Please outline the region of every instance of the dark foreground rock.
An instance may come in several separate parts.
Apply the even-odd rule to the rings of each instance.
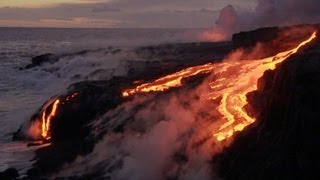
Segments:
[[[108,81],[84,82],[72,85],[69,89],[69,96],[75,92],[79,94],[60,106],[57,115],[52,122],[51,137],[50,141],[53,143],[50,146],[40,149],[36,152],[38,159],[34,165],[42,174],[56,170],[61,167],[64,163],[73,161],[78,155],[91,152],[96,140],[98,139],[90,139],[90,135],[94,130],[90,125],[93,121],[104,113],[122,103],[123,100],[121,96],[121,88],[126,86],[123,84],[128,84],[125,79],[118,78],[114,78]],[[61,97],[60,99],[65,98],[65,96]]]
[[[320,87],[320,41],[318,37],[317,41],[290,58],[279,66],[275,71],[269,71],[260,79],[259,86],[259,90],[248,95],[252,107],[253,105],[256,114],[260,114],[257,119],[257,122],[250,127],[244,132],[238,135],[233,144],[214,160],[218,165],[219,172],[223,179],[229,180],[236,179],[319,179],[320,159],[320,127],[318,122],[320,115],[320,95],[319,91]]]
[[[10,168],[2,172],[0,172],[0,179],[3,180],[13,180],[19,177],[18,171],[17,170],[13,168]]]
[[[90,153],[95,143],[89,136],[94,130],[91,126],[90,123],[104,113],[120,104],[123,100],[121,96],[121,88],[125,88],[128,83],[128,80],[121,78],[114,78],[107,81],[90,81],[73,84],[73,85],[69,87],[68,92],[64,95],[53,97],[53,99],[60,99],[60,105],[56,112],[56,114],[52,120],[50,132],[50,140],[44,140],[52,144],[38,150],[37,149],[34,167],[42,176],[49,172],[52,172],[62,167],[64,163],[73,161],[78,155]],[[33,115],[30,121],[32,122],[41,121],[42,114],[44,109],[40,108],[38,112]],[[23,126],[14,134],[14,140],[20,140],[26,137],[23,130]],[[52,107],[53,101],[49,100],[52,103],[47,108],[46,112],[48,113]],[[38,137],[32,137],[40,141],[43,137],[39,133]],[[38,144],[32,143],[30,145],[36,145]]]

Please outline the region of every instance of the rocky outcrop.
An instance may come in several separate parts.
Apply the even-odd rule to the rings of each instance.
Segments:
[[[218,165],[219,172],[222,178],[227,180],[230,179],[319,179],[320,157],[319,153],[320,149],[319,139],[320,135],[320,127],[318,122],[320,115],[319,103],[320,101],[320,41],[318,37],[317,41],[312,44],[287,60],[275,70],[266,72],[264,76],[260,79],[258,91],[253,92],[248,95],[251,106],[254,107],[255,114],[259,114],[257,122],[249,127],[242,133],[236,137],[234,142],[229,148],[225,149],[221,155],[215,157],[215,161]]]
[[[109,47],[105,49],[86,50],[84,50],[72,53],[53,54],[49,53],[44,54],[36,56],[31,59],[31,63],[27,65],[24,67],[20,67],[19,70],[29,69],[44,65],[45,64],[53,64],[61,60],[62,59],[66,59],[78,56],[84,56],[90,53],[95,53],[100,52],[106,54],[116,54],[120,52],[121,52],[121,49]]]
[[[13,180],[19,177],[18,171],[17,170],[13,168],[9,168],[2,172],[0,172],[0,179],[3,180]]]
[[[45,63],[50,63],[52,64],[58,61],[59,59],[59,57],[52,54],[42,54],[44,55],[40,55],[35,57],[31,59],[31,64],[29,64],[24,68],[27,69],[32,68],[38,66],[39,66]]]
[[[64,163],[72,161],[80,154],[85,154],[92,151],[91,150],[96,140],[90,139],[89,135],[94,131],[90,124],[95,119],[104,113],[120,104],[123,100],[121,96],[121,88],[125,87],[129,84],[127,80],[120,78],[114,78],[107,81],[89,81],[77,83],[70,86],[66,94],[58,96],[52,98],[53,100],[58,99],[60,100],[59,108],[57,109],[56,114],[52,120],[50,132],[51,139],[49,140],[52,144],[36,151],[36,162],[32,171],[36,172],[42,175],[60,168]],[[14,135],[14,140],[20,140],[28,138],[22,129],[29,127],[22,126]],[[30,121],[32,122],[41,121],[42,115],[44,109],[40,108],[32,117]],[[54,101],[50,100],[51,104],[46,108],[51,109]],[[40,133],[36,139],[42,139]],[[29,144],[33,146],[38,144]]]
[[[237,33],[232,36],[232,41],[236,47],[251,47],[256,45],[257,43],[261,42],[267,42],[275,39],[278,38],[279,32],[280,32],[280,28],[278,27],[268,27],[266,28],[261,28],[253,31],[243,32]]]
[[[284,27],[273,27],[261,28],[251,31],[237,33],[232,36],[232,42],[236,49],[237,48],[249,49],[255,48],[255,50],[259,56],[256,58],[261,58],[275,55],[275,53],[284,51],[293,48],[296,44],[296,43],[301,41],[307,38],[315,29],[319,29],[320,25],[311,25],[305,24],[303,25],[299,25]]]

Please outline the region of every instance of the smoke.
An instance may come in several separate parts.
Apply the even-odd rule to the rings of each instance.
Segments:
[[[107,112],[100,118],[93,123],[93,132],[95,137],[104,136],[95,146],[93,152],[86,156],[80,156],[73,162],[64,166],[53,178],[60,177],[68,177],[76,175],[96,174],[100,172],[105,179],[138,179],[136,180],[163,179],[208,179],[217,178],[212,163],[212,157],[223,150],[232,140],[232,137],[223,142],[219,142],[214,138],[213,133],[225,122],[218,111],[219,100],[207,100],[202,96],[210,93],[210,87],[208,86],[213,79],[228,74],[234,74],[234,70],[239,70],[236,64],[230,63],[235,65],[225,70],[224,64],[217,64],[215,74],[204,79],[197,88],[188,88],[182,89],[173,93],[166,93],[159,95],[148,94],[140,95],[136,95],[133,100],[125,103],[113,110]],[[235,61],[248,56],[244,51],[240,50],[229,55],[225,60],[225,62]],[[225,80],[226,84],[232,83],[233,80],[231,76],[229,80]]]
[[[206,31],[202,33],[200,38],[205,40],[220,41],[224,40],[228,38],[230,37],[228,36],[234,32],[236,28],[236,24],[238,20],[238,16],[237,12],[233,6],[229,5],[228,5],[220,11],[220,14],[218,18],[214,27],[210,30]]]
[[[262,27],[275,26],[287,26],[296,24],[315,23],[320,23],[320,11],[317,9],[320,5],[320,1],[316,0],[303,0],[305,1],[297,0],[258,0],[257,5],[255,9],[251,11],[243,11],[234,7],[231,4],[222,9],[218,18],[215,23],[214,27],[209,30],[204,32],[200,35],[200,39],[205,40],[216,41],[220,41],[230,39],[232,34],[241,31],[245,31],[254,29]]]
[[[123,132],[117,133],[109,131],[100,142],[96,145],[94,150],[90,155],[83,157],[78,157],[73,163],[65,165],[62,169],[55,177],[89,174],[98,171],[103,172],[104,178],[119,179],[187,179],[210,179],[212,176],[210,161],[214,152],[218,152],[222,149],[222,145],[215,144],[216,140],[212,136],[212,130],[217,126],[213,123],[217,118],[218,114],[214,109],[214,105],[199,98],[199,93],[205,91],[206,87],[201,86],[197,89],[182,91],[173,95],[167,94],[160,97],[149,94],[145,96],[136,96],[134,100],[126,103],[114,110],[106,113],[95,125],[97,127],[96,134],[104,134],[104,130],[116,129],[121,125],[125,124]]]

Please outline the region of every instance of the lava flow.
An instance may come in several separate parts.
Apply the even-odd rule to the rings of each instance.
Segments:
[[[46,105],[42,113],[42,134],[41,132],[42,137],[48,140],[51,138],[49,134],[50,126],[52,118],[56,115],[56,113],[58,106],[60,102],[60,100],[58,99],[54,101],[50,114],[47,117],[46,113],[47,109]]]
[[[203,65],[191,67],[170,75],[165,76],[154,81],[140,85],[132,89],[123,91],[122,94],[125,97],[133,95],[137,93],[142,93],[159,91],[163,91],[174,87],[178,87],[182,86],[182,79],[200,74],[212,72],[215,78],[215,80],[209,83],[210,91],[208,94],[204,94],[202,98],[209,100],[216,100],[220,98],[220,103],[216,110],[222,115],[221,121],[217,121],[217,123],[221,123],[218,129],[214,131],[213,135],[218,141],[222,141],[232,136],[234,132],[241,131],[247,126],[253,123],[256,119],[247,113],[244,107],[248,104],[246,96],[247,93],[257,90],[257,85],[258,79],[262,76],[265,71],[275,69],[277,64],[282,62],[295,53],[302,47],[316,38],[316,32],[314,32],[308,39],[300,43],[294,48],[263,59],[253,60],[238,60],[219,63],[211,63]]]
[[[51,139],[50,130],[51,122],[52,120],[56,115],[59,105],[63,104],[66,102],[79,95],[78,93],[74,93],[71,95],[66,97],[64,102],[60,102],[62,101],[59,99],[52,100],[47,102],[44,106],[42,110],[41,121],[41,135],[44,139],[48,140]],[[51,107],[52,106],[51,110],[47,108]],[[50,112],[47,116],[48,111],[50,111]]]
[[[139,92],[144,92],[163,91],[173,87],[178,87],[182,86],[182,84],[181,80],[184,78],[206,73],[211,72],[214,68],[213,64],[209,63],[204,65],[191,67],[186,69],[164,77],[158,79],[152,82],[140,85],[133,89],[126,90],[121,94],[125,97],[132,95]]]

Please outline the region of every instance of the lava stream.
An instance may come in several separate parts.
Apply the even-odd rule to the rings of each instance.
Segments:
[[[56,111],[60,102],[60,100],[58,99],[54,101],[50,114],[47,117],[46,115],[46,111],[47,107],[43,110],[42,115],[42,131],[41,136],[42,134],[43,138],[47,139],[47,140],[51,138],[49,134],[50,126],[52,118],[56,115]]]
[[[181,80],[186,77],[189,77],[194,76],[200,74],[211,72],[215,66],[211,63],[209,63],[204,65],[191,67],[167,76],[158,79],[152,82],[140,85],[135,88],[127,90],[126,90],[121,94],[125,97],[132,95],[139,92],[146,92],[163,91],[173,87],[178,87],[182,86],[182,84]]]
[[[262,77],[263,73],[268,70],[274,70],[277,64],[281,63],[293,54],[297,53],[300,48],[316,38],[316,31],[308,39],[300,43],[294,48],[287,51],[281,52],[274,56],[256,60],[241,60],[224,62],[215,64],[211,63],[203,65],[191,67],[170,75],[165,76],[154,81],[140,85],[132,89],[123,91],[122,95],[125,97],[133,95],[137,93],[143,93],[159,91],[163,91],[175,87],[179,87],[183,85],[181,81],[183,79],[200,74],[212,72],[214,74],[215,80],[209,83],[210,91],[208,94],[203,95],[203,98],[210,100],[215,100],[221,97],[220,104],[217,109],[222,115],[221,121],[217,123],[221,123],[218,129],[214,131],[213,135],[218,141],[222,141],[234,134],[234,132],[241,131],[247,126],[255,122],[256,119],[248,115],[244,107],[248,104],[246,96],[247,93],[257,90],[257,83],[259,78]]]
[[[56,116],[57,111],[60,105],[62,105],[79,95],[79,93],[74,93],[64,98],[57,99],[48,101],[44,106],[42,109],[41,122],[41,135],[44,139],[48,140],[51,139],[50,133],[51,129],[50,128],[52,119]],[[51,110],[50,108],[50,112],[48,115],[46,114],[49,110],[48,107],[52,106]]]

